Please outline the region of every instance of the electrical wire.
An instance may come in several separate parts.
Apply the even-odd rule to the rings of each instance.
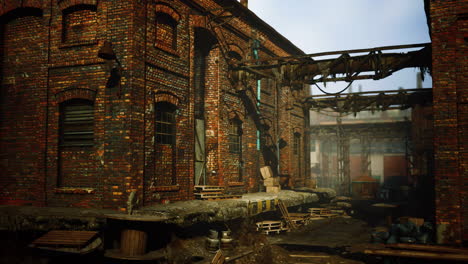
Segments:
[[[340,91],[335,93],[331,93],[327,92],[318,86],[317,83],[314,83],[315,86],[322,92],[328,95],[338,95],[340,94],[346,90],[350,87],[354,80],[352,80],[345,88]]]

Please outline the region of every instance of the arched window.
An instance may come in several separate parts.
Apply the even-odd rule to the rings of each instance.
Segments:
[[[60,104],[60,125],[59,140],[60,146],[92,146],[94,143],[94,105],[92,101],[81,99],[71,99]]]
[[[70,7],[63,10],[62,23],[62,42],[69,44],[79,44],[94,43],[96,39],[97,23],[97,14],[96,16],[97,9],[95,5],[88,5],[83,4]]]
[[[167,14],[162,12],[156,12],[156,46],[167,49],[175,51],[177,48],[177,22],[174,18]]]
[[[241,153],[242,149],[241,141],[242,131],[242,124],[240,120],[236,119],[230,119],[229,122],[229,130],[228,137],[229,151],[232,153]]]

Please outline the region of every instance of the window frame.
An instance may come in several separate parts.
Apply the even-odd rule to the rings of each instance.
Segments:
[[[299,133],[294,133],[293,148],[293,154],[297,156],[299,156],[299,153],[301,145],[301,134]]]
[[[85,99],[74,98],[61,102],[59,106],[59,129],[58,142],[60,147],[90,147],[94,146],[95,142],[95,135],[94,131],[95,127],[95,106],[94,102],[89,100]],[[67,106],[69,109],[75,107],[91,108],[91,112],[84,115],[91,118],[82,122],[75,121],[75,123],[66,124],[67,120]],[[68,112],[68,117],[69,119],[71,114],[75,118],[83,119],[84,117],[76,113],[77,110],[75,109],[75,113],[71,112],[72,113]],[[91,139],[85,140],[84,141],[82,137],[78,136],[79,134],[84,135],[91,135]],[[87,124],[88,130],[83,130],[83,124]],[[72,139],[66,139],[67,132]],[[89,110],[90,109],[84,109],[84,111]],[[69,125],[68,129],[65,125]],[[73,130],[73,124],[75,127]],[[76,127],[79,127],[77,130]]]
[[[171,145],[175,147],[176,143],[176,138],[177,116],[177,106],[169,102],[162,101],[164,102],[156,102],[154,106],[155,107],[154,120],[154,128],[155,144],[167,145]],[[158,124],[161,129],[158,132]],[[162,117],[158,121],[158,116]],[[161,131],[164,127],[166,131]],[[160,111],[164,109],[166,111]],[[171,118],[173,120],[167,120]]]
[[[228,148],[230,153],[237,154],[241,154],[242,152],[242,122],[238,119],[229,119],[228,130]]]

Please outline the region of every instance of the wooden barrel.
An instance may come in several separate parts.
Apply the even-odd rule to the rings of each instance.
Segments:
[[[139,230],[135,230],[127,229],[122,231],[121,236],[121,254],[123,255],[130,256],[134,256],[146,254],[147,235],[145,232]]]

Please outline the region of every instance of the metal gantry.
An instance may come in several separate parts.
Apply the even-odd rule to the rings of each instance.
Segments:
[[[315,84],[320,82],[339,81],[344,81],[351,82],[355,80],[370,79],[376,80],[384,78],[399,70],[406,68],[415,67],[421,68],[424,72],[431,69],[431,47],[430,43],[418,44],[378,47],[374,48],[336,51],[294,56],[268,58],[253,60],[245,60],[231,65],[232,72],[231,77],[236,83],[247,83],[248,79],[255,78],[259,79],[265,77],[275,79],[282,85],[291,87],[294,89],[302,89],[304,84]],[[384,53],[384,51],[413,49],[420,48],[419,50],[399,53]],[[324,56],[338,56],[337,58],[317,59]],[[364,55],[359,55],[363,53],[368,53]]]

